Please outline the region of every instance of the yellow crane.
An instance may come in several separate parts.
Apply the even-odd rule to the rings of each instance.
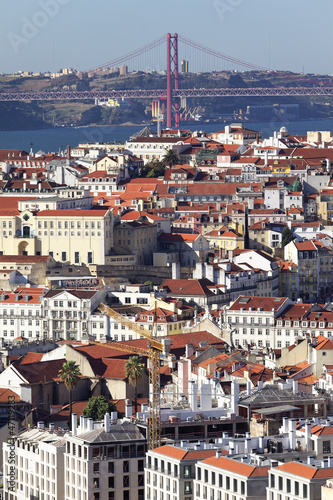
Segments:
[[[162,356],[166,359],[169,357],[170,339],[158,339],[152,332],[128,319],[106,305],[102,303],[97,308],[102,312],[133,331],[149,340],[148,350],[134,347],[126,346],[125,350],[146,355],[148,355],[149,363],[150,396],[149,413],[149,421],[148,425],[149,435],[148,443],[149,449],[153,449],[161,445],[161,420],[160,397],[160,360]],[[111,344],[104,344],[116,349],[117,347]]]

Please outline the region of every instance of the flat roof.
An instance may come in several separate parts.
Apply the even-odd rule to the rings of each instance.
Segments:
[[[279,406],[266,408],[257,409],[252,412],[255,413],[259,413],[263,415],[268,415],[270,414],[281,413],[296,410],[300,410],[300,408],[295,406],[289,405],[283,405]]]

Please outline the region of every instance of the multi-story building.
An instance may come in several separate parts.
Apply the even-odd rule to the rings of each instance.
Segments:
[[[202,449],[199,444],[191,448],[191,446],[182,447],[166,445],[150,450],[147,454],[145,472],[145,498],[148,500],[161,500],[166,498],[181,500],[193,499],[193,481],[195,477],[195,464],[199,461],[214,456],[216,452],[214,449]]]
[[[56,260],[64,262],[68,261],[73,264],[104,264],[106,256],[110,254],[113,247],[113,234],[114,218],[111,210],[102,208],[89,210],[43,210],[36,213],[26,209],[21,212],[17,210],[0,210],[0,246],[4,255],[52,255]]]
[[[269,467],[261,466],[254,466],[235,460],[221,456],[221,452],[216,450],[216,456],[205,459],[196,464],[196,477],[194,481],[194,500],[209,499],[214,499],[223,500],[227,499],[240,500],[249,500],[254,498],[257,500],[266,500],[266,487],[268,483],[268,477]]]
[[[317,247],[313,241],[303,241],[299,242],[295,241],[291,241],[288,245],[285,246],[284,253],[284,259],[294,263],[298,266],[299,282],[299,297],[308,302],[314,302],[318,296],[319,282],[319,253]]]
[[[86,420],[84,429],[84,418],[81,417],[80,427],[71,434],[66,440],[66,450],[64,454],[64,495],[62,499],[69,500],[144,500],[144,476],[145,456],[147,447],[145,438],[134,424],[128,423],[122,423],[110,424],[110,418],[107,414],[104,419],[104,426],[94,425],[92,419]]]
[[[66,448],[65,431],[47,431],[41,428],[25,430],[15,437],[11,443],[3,443],[3,486],[4,498],[7,500],[25,500],[28,498],[39,498],[45,500],[59,500],[65,498],[64,481],[64,453]]]
[[[41,338],[64,339],[70,339],[81,340],[90,336],[94,336],[98,341],[105,337],[109,331],[109,321],[106,315],[99,314],[95,317],[93,314],[101,302],[105,301],[107,289],[91,290],[62,290],[52,289],[45,294],[42,300],[43,304],[43,325]]]
[[[134,221],[132,222],[126,222],[119,225],[114,228],[114,242],[116,246],[126,250],[127,252],[135,255],[137,265],[151,265],[153,261],[153,252],[156,251],[157,243],[157,225],[142,221]]]
[[[255,297],[241,296],[226,309],[226,323],[229,324],[232,331],[233,340],[235,345],[250,345],[258,347],[270,347],[274,349],[278,348],[278,341],[287,341],[281,337],[281,340],[278,340],[275,325],[275,320],[292,302],[290,298],[284,297],[275,298],[273,297]]]
[[[43,314],[42,309],[42,302],[44,294],[44,290],[40,288],[18,288],[14,291],[2,291],[0,294],[0,337],[4,343],[13,343],[14,339],[21,337],[30,341],[35,340],[42,339],[42,318]]]
[[[294,462],[289,462],[270,469],[269,482],[267,489],[267,500],[286,500],[290,498],[297,500],[321,500],[321,488],[324,481],[333,478],[333,468],[332,466],[319,468],[309,464],[305,464]]]
[[[104,417],[104,423],[81,417],[80,427],[75,427],[76,414],[72,416],[73,432],[69,433],[55,428],[44,429],[42,424],[38,424],[38,428],[24,430],[17,436],[13,438],[13,443],[3,443],[4,467],[4,492],[6,500],[25,500],[29,498],[37,498],[44,500],[144,500],[144,477],[145,455],[147,447],[145,438],[133,423],[111,423],[109,414]],[[11,460],[14,455],[15,459],[13,466]]]

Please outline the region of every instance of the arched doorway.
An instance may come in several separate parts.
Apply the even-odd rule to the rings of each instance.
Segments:
[[[29,243],[25,241],[23,241],[19,243],[18,248],[18,254],[21,255],[28,255],[28,249]]]

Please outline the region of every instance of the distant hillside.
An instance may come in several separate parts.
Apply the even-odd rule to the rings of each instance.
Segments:
[[[53,125],[116,125],[131,123],[139,124],[151,120],[150,110],[151,100],[132,100],[130,108],[125,109],[115,108],[111,109],[97,106],[91,101],[42,101],[38,103],[8,103],[0,104],[0,130],[28,129],[49,127]],[[125,76],[114,74],[93,77],[80,80],[75,76],[70,76],[54,79],[44,77],[24,78],[0,76],[0,91],[66,90],[157,89],[166,89],[166,76],[153,73],[135,72]],[[252,72],[236,73],[222,71],[212,73],[180,75],[180,88],[220,88],[298,86],[331,86],[333,82],[332,76],[322,75],[306,75],[287,72]],[[214,113],[229,114],[236,112],[243,116],[248,105],[299,103],[301,119],[309,119],[328,118],[333,116],[333,98],[320,96],[305,97],[200,98],[187,99],[187,107],[193,109],[199,108],[201,115],[205,118]]]

